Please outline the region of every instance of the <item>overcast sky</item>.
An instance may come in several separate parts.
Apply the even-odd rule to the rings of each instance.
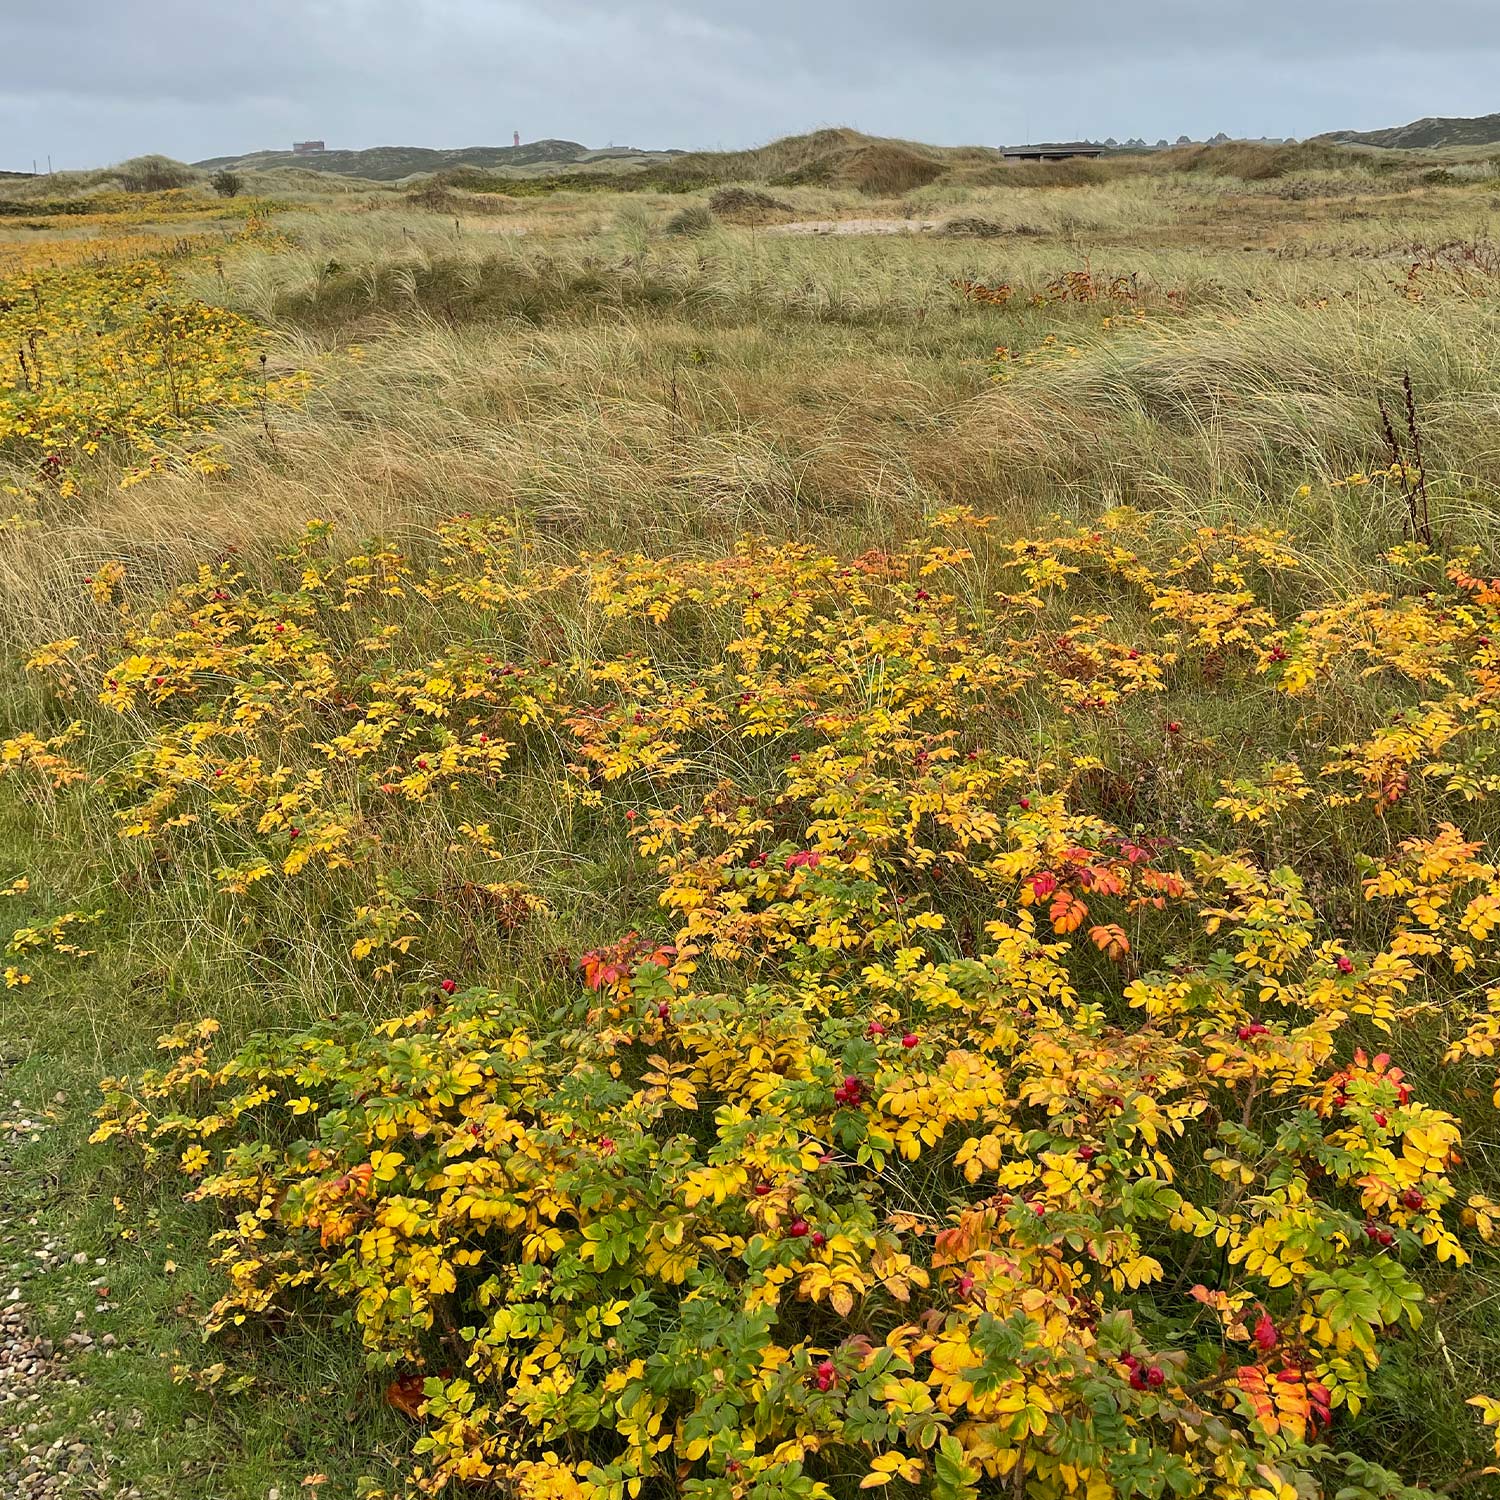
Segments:
[[[939,143],[1001,144],[1030,138],[1311,134],[1332,128],[1377,128],[1429,114],[1470,115],[1500,111],[1500,0],[911,0],[763,0],[692,4],[684,0],[531,0],[248,0],[0,0],[0,168],[95,166],[152,150],[189,160],[322,137],[332,146],[497,144],[553,136],[599,145],[736,147],[832,123]]]

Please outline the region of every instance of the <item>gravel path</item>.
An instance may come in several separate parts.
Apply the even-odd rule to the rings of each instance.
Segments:
[[[38,1138],[45,1125],[28,1114],[21,1100],[11,1100],[8,1118],[0,1119],[0,1266],[6,1267],[0,1285],[0,1496],[5,1500],[82,1500],[108,1496],[113,1500],[140,1500],[140,1490],[122,1487],[113,1479],[114,1456],[106,1446],[119,1429],[108,1411],[93,1411],[86,1431],[57,1435],[57,1408],[77,1410],[77,1394],[83,1383],[71,1360],[95,1347],[83,1310],[75,1313],[75,1326],[58,1347],[35,1332],[23,1289],[28,1281],[67,1264],[87,1266],[89,1257],[54,1243],[14,1201],[15,1186],[10,1167],[17,1147]],[[107,1306],[108,1287],[98,1278],[92,1285],[101,1307]],[[103,1350],[114,1348],[114,1335],[106,1334],[97,1342]],[[140,1425],[141,1414],[131,1413],[131,1425]]]

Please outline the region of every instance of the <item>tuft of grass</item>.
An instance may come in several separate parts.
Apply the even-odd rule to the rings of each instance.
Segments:
[[[717,222],[711,209],[707,204],[695,203],[683,208],[666,221],[662,231],[668,235],[685,238],[698,238],[713,232]]]

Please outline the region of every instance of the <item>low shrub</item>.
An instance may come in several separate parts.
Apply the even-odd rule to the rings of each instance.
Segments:
[[[39,215],[50,216],[66,216],[85,215],[96,210],[87,199],[65,199],[61,200],[0,200],[0,217],[15,217],[32,218]]]
[[[790,205],[767,194],[745,187],[727,187],[715,191],[709,201],[709,208],[715,217],[730,223],[757,223],[772,222],[778,216],[793,216],[795,212]]]
[[[1004,546],[982,518],[950,512],[911,548],[835,557],[795,544],[698,559],[603,555],[552,567],[497,522],[455,520],[426,565],[386,547],[338,558],[317,526],[264,590],[224,566],[202,571],[155,614],[128,611],[99,695],[135,744],[108,743],[91,790],[168,868],[213,862],[221,891],[252,900],[351,871],[365,892],[352,952],[410,985],[403,1012],[257,1036],[220,1057],[212,1020],[164,1037],[164,1066],[107,1083],[97,1139],[122,1139],[216,1214],[224,1286],[209,1332],[327,1302],[346,1313],[400,1406],[421,1420],[415,1484],[511,1484],[522,1496],[619,1496],[674,1482],[694,1496],[827,1496],[894,1483],[956,1500],[1002,1485],[1036,1497],[1144,1494],[1279,1500],[1348,1482],[1355,1496],[1398,1493],[1330,1437],[1379,1394],[1372,1372],[1420,1324],[1427,1269],[1464,1267],[1500,1224],[1454,1112],[1500,1038],[1500,869],[1456,819],[1493,791],[1500,584],[1410,543],[1387,555],[1390,592],[1309,600],[1300,559],[1280,533],[1210,528],[1158,533],[1130,514]],[[473,819],[515,763],[551,782],[573,818],[627,831],[669,922],[581,954],[572,985],[544,995],[431,970],[399,904],[377,899],[389,820],[404,813],[485,840]],[[1286,705],[1278,757],[1230,774],[1211,732],[1155,703]],[[66,786],[71,735],[10,742],[0,765]],[[576,618],[588,654],[561,661],[520,644],[560,614]],[[385,628],[393,601],[415,595],[433,618],[430,647]],[[1388,692],[1351,723],[1347,687],[1373,673]],[[72,682],[74,642],[60,642],[33,665]],[[1423,1066],[1422,1030],[1442,1033],[1447,1066]],[[1321,746],[1336,703],[1348,742]]]
[[[147,155],[124,162],[117,169],[121,186],[129,193],[155,193],[188,186],[198,179],[198,174],[189,166],[160,155]]]
[[[940,232],[948,237],[985,239],[1002,237],[1006,232],[1004,227],[992,220],[970,215],[952,218],[942,224]]]

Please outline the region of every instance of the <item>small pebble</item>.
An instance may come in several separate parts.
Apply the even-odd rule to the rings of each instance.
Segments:
[[[58,1416],[51,1403],[61,1393],[81,1390],[81,1375],[64,1360],[64,1351],[89,1352],[95,1337],[85,1329],[85,1312],[74,1311],[74,1330],[63,1341],[62,1351],[34,1331],[19,1281],[10,1288],[0,1305],[0,1483],[1,1500],[141,1500],[139,1489],[119,1489],[111,1474],[115,1456],[94,1446],[110,1440],[119,1426],[108,1411],[94,1411],[92,1418],[64,1437],[44,1438],[44,1430],[57,1428]],[[24,1221],[0,1217],[0,1252],[12,1261],[11,1270],[24,1281],[66,1265],[88,1265],[88,1252],[71,1251],[40,1231],[37,1214]],[[0,1123],[0,1170],[8,1152],[38,1128],[32,1117],[21,1117],[13,1123]],[[76,1410],[77,1394],[65,1396],[63,1410]],[[98,1281],[95,1293],[107,1298],[109,1289]],[[115,1335],[104,1335],[103,1343],[115,1346]],[[20,1116],[22,1103],[14,1099],[11,1106]],[[140,1413],[134,1413],[131,1425],[140,1425]],[[60,1092],[53,1102],[67,1102]]]

